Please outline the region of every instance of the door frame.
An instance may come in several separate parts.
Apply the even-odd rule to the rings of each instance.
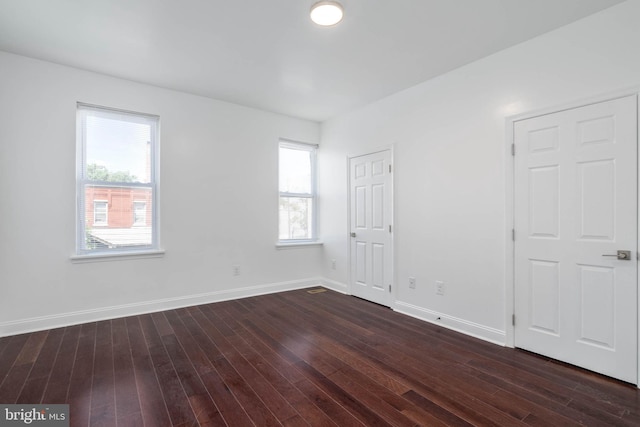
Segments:
[[[640,98],[640,86],[632,87],[563,104],[523,113],[512,116],[506,118],[504,155],[505,159],[505,230],[504,234],[505,242],[505,310],[504,314],[505,328],[505,343],[507,347],[515,348],[515,328],[513,324],[513,316],[515,316],[515,242],[512,238],[512,232],[515,228],[515,161],[511,151],[514,143],[514,127],[516,122],[544,115],[608,101],[629,96],[636,96],[636,103]],[[638,274],[637,282],[638,290],[638,299],[636,307],[638,324],[638,346],[637,351],[638,377],[635,382],[640,389],[640,274]],[[639,191],[638,198],[640,203],[640,148],[636,162],[636,177]],[[637,109],[637,123],[640,128],[640,104]],[[640,231],[640,210],[636,221]],[[640,144],[640,132],[638,132],[636,144]],[[637,253],[635,263],[639,262]],[[640,232],[638,238],[640,244]]]
[[[391,208],[391,222],[392,232],[390,233],[391,245],[390,247],[391,253],[390,257],[391,261],[391,276],[392,278],[389,308],[395,310],[395,303],[397,299],[397,280],[396,275],[395,242],[396,229],[395,220],[395,179],[396,167],[394,159],[394,153],[395,144],[383,146],[364,152],[347,154],[346,158],[347,188],[346,204],[347,208],[346,228],[347,264],[348,274],[347,295],[353,295],[352,288],[353,284],[352,269],[351,242],[350,236],[351,224],[351,180],[350,165],[351,159],[385,151],[389,151],[390,155],[390,164],[392,165],[391,180]]]

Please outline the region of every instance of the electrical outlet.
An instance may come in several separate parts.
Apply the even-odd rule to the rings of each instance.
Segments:
[[[444,282],[440,281],[436,281],[435,284],[435,289],[436,295],[443,296],[444,296],[445,292],[445,286]]]
[[[336,270],[336,261],[337,260],[333,259],[332,258],[331,265],[332,270]]]
[[[409,288],[414,289],[416,288],[416,281],[415,277],[409,277]]]
[[[233,268],[233,275],[235,276],[239,276],[240,274],[240,266],[238,265],[234,265]]]

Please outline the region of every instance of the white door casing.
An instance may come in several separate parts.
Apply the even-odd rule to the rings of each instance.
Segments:
[[[637,100],[635,95],[515,121],[513,126],[516,155],[514,161],[514,279],[515,346],[535,352],[629,382],[638,383],[638,334],[637,255],[638,229]],[[630,250],[631,260],[621,260],[614,256],[618,250]]]
[[[391,149],[349,158],[349,190],[350,270],[350,294],[386,306],[391,307],[391,288],[393,280],[392,209],[392,190]]]

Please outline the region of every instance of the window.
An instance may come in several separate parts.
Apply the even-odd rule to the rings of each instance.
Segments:
[[[158,117],[86,105],[78,103],[77,116],[77,253],[81,255],[105,253],[126,253],[144,250],[158,250],[157,210],[156,203],[158,191]]]
[[[146,216],[147,212],[146,207],[146,202],[142,201],[133,201],[133,225],[138,226],[142,226],[146,225]]]
[[[93,217],[94,219],[93,224],[97,226],[104,226],[108,225],[108,201],[102,201],[94,200],[93,205]]]
[[[279,148],[279,241],[284,242],[309,241],[316,240],[315,224],[316,220],[316,190],[315,185],[316,163],[316,145],[281,141]]]

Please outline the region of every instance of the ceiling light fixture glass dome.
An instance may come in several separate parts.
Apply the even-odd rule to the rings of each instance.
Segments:
[[[343,17],[343,7],[338,1],[320,1],[311,6],[310,16],[312,21],[317,24],[323,26],[331,26],[340,22]]]

